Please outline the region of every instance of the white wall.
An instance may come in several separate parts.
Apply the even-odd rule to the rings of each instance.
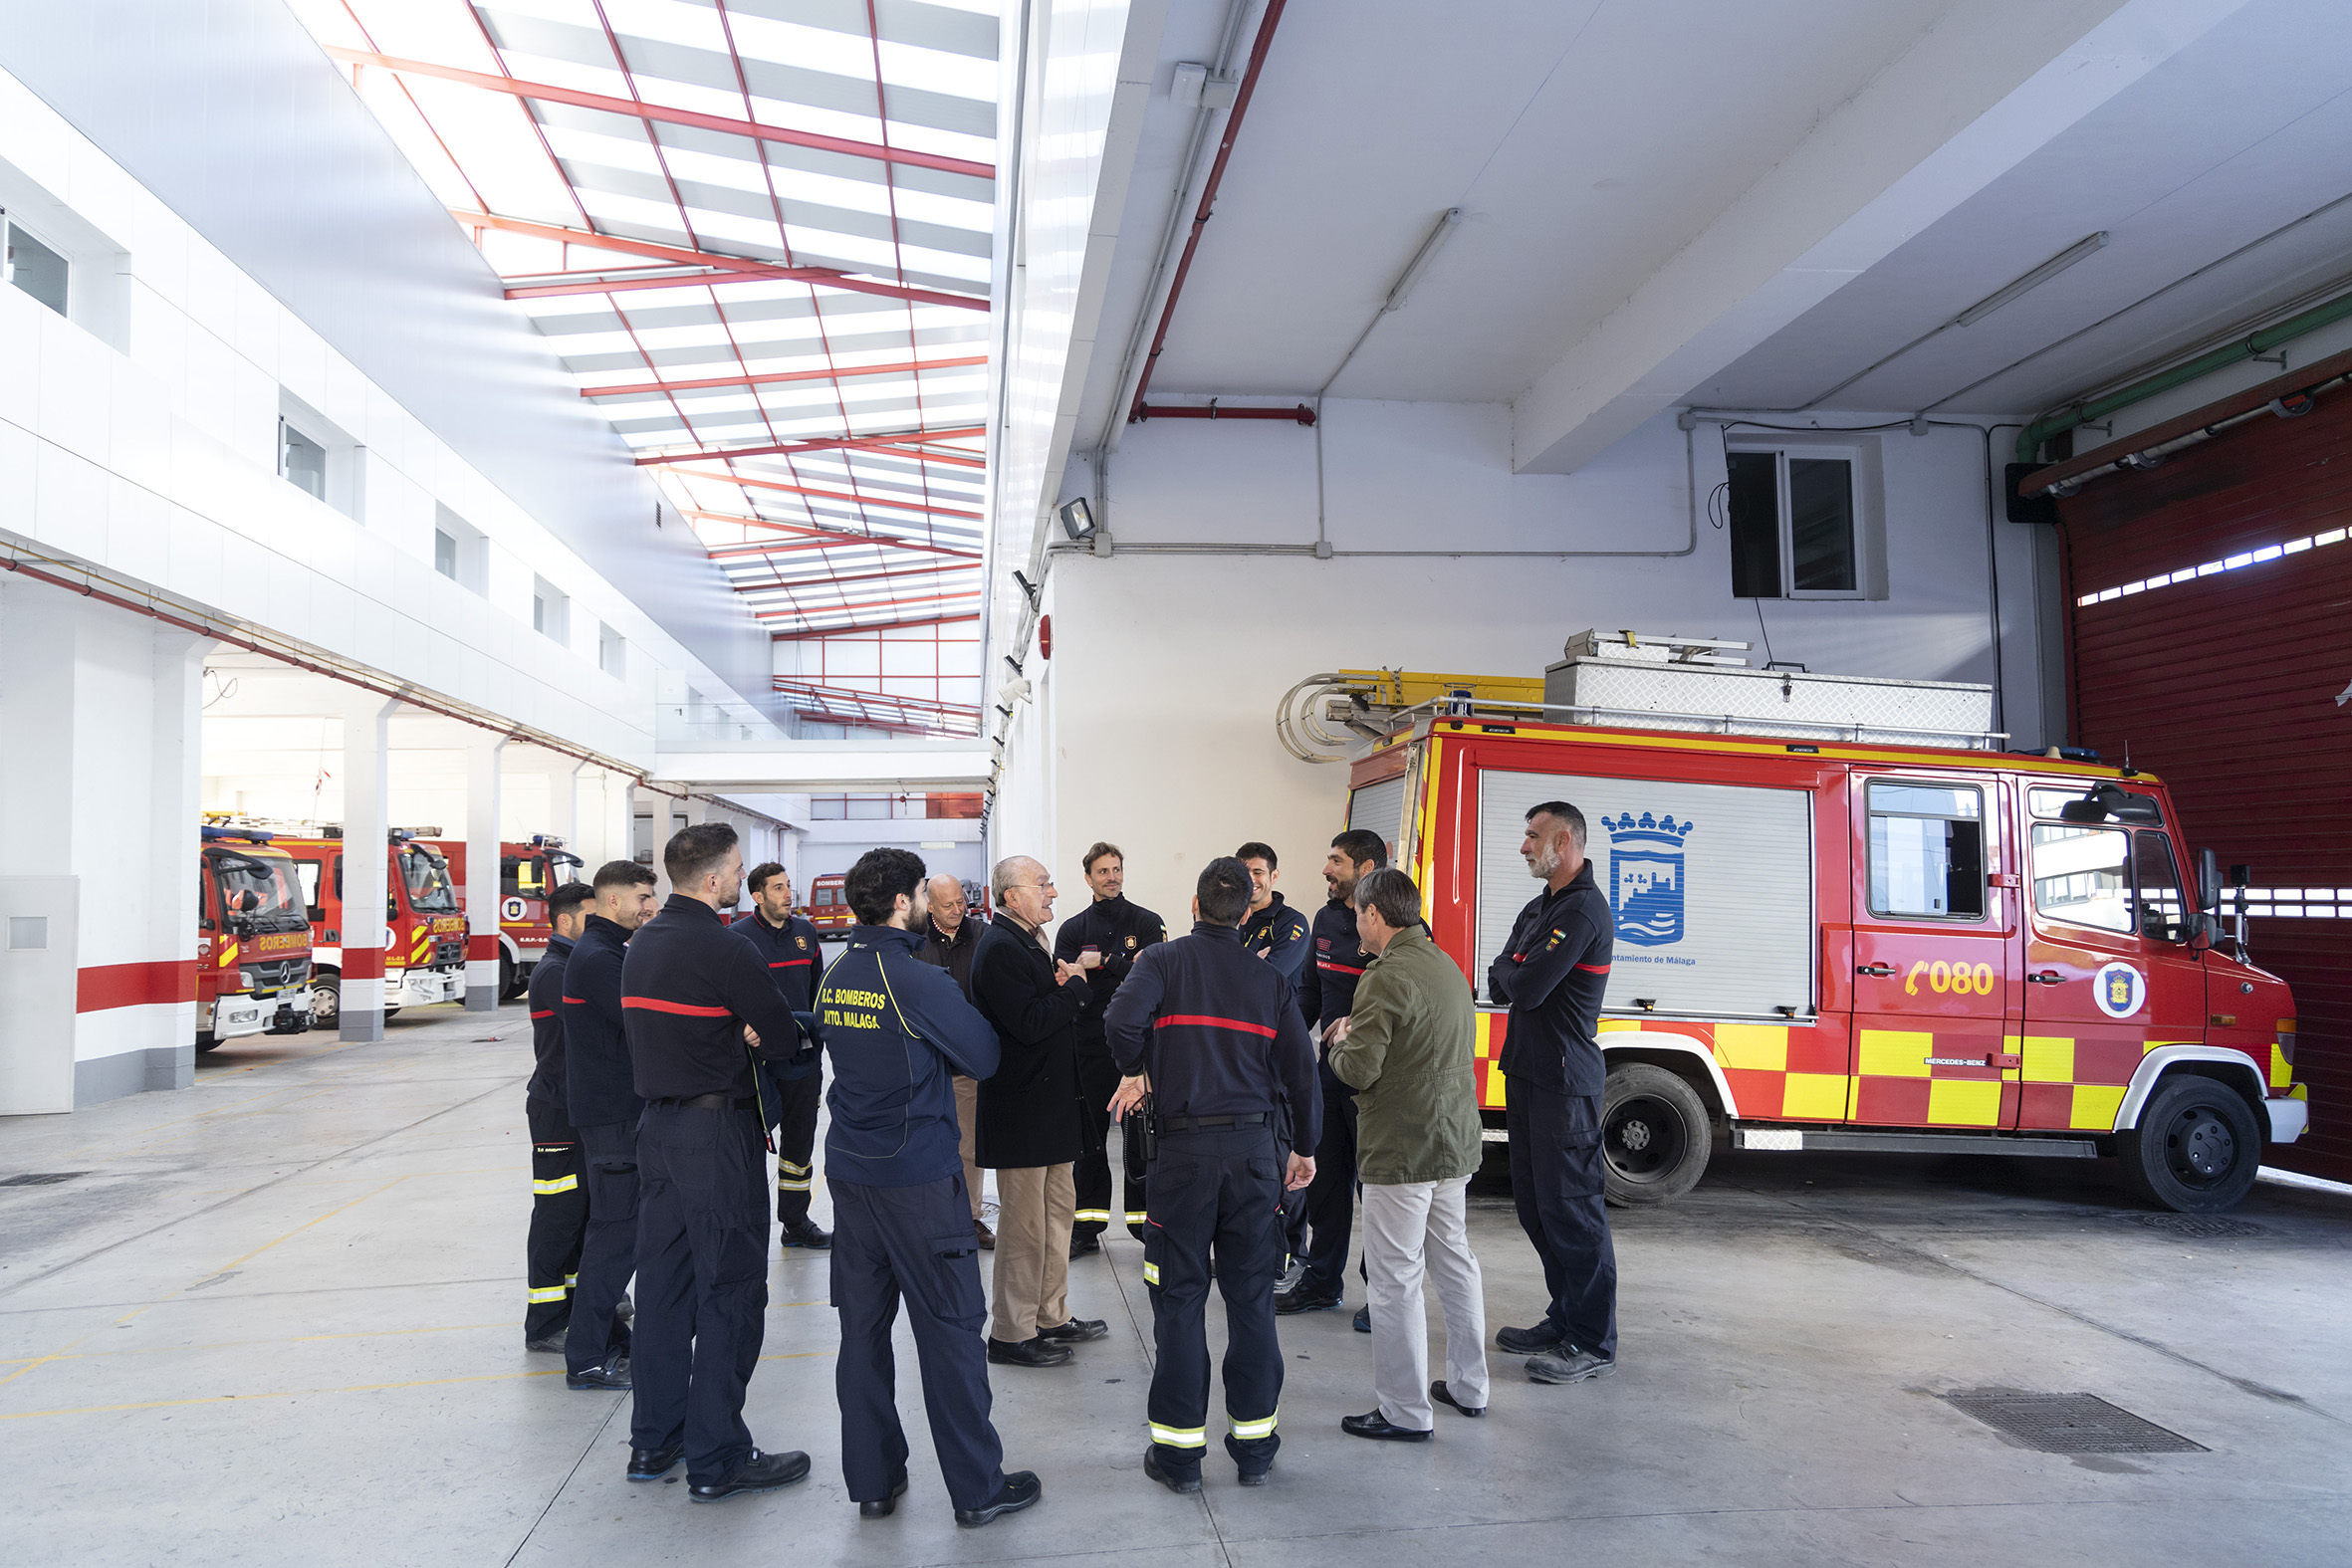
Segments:
[[[845,873],[865,851],[877,847],[905,848],[919,854],[931,875],[949,874],[971,880],[985,880],[978,819],[908,819],[822,820],[811,823],[799,849],[801,868],[795,879],[796,893],[805,901],[809,881],[820,874]]]
[[[1331,558],[1058,554],[1047,588],[1055,654],[1013,733],[1004,788],[991,823],[992,853],[1031,852],[1044,840],[1059,870],[1098,837],[1127,848],[1130,895],[1165,915],[1185,909],[1199,866],[1248,838],[1265,838],[1283,855],[1291,898],[1310,906],[1321,898],[1315,868],[1342,821],[1344,769],[1293,760],[1273,734],[1275,703],[1295,680],[1322,670],[1384,666],[1454,673],[1538,676],[1570,634],[1590,626],[1757,640],[1756,602],[1732,599],[1728,536],[1707,520],[1704,498],[1724,478],[1721,436],[1702,424],[1692,443],[1663,415],[1572,476],[1512,475],[1509,413],[1505,405],[1326,403],[1324,481]],[[1993,678],[1983,441],[1973,430],[1895,431],[1880,440],[1887,597],[1860,601],[1763,601],[1774,654],[1824,672],[1987,683]],[[1111,475],[1108,519],[1118,547],[1213,540],[1311,545],[1316,535],[1313,433],[1292,424],[1159,421],[1129,430]],[[2038,742],[2042,725],[2031,661],[2031,530],[2001,522],[2005,674],[2012,745]],[[1695,551],[1680,560],[1350,558],[1356,550],[1681,551],[1691,536],[1687,466],[1695,462],[1701,506]]]

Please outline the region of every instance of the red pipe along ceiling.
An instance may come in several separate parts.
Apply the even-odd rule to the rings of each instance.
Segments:
[[[1172,318],[1204,229],[1211,216],[1229,160],[1287,0],[1269,0],[1202,195],[1131,403],[1130,422],[1152,417],[1213,417],[1205,410],[1147,407],[1144,400],[1157,360],[1164,348]],[[1228,410],[1214,417],[1297,418],[1290,410]],[[1297,419],[1300,424],[1312,424],[1310,417]]]

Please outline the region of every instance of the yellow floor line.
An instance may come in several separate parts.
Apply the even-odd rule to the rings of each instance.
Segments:
[[[488,1381],[502,1381],[564,1375],[563,1367],[541,1371],[476,1375],[412,1381],[243,1395],[222,1395],[26,1412],[0,1413],[0,1421],[118,1412],[280,1398],[301,1398],[332,1394],[381,1391]]]

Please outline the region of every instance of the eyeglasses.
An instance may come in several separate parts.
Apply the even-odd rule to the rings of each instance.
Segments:
[[[1035,888],[1043,890],[1058,890],[1054,881],[1050,878],[1042,882],[1029,884],[1009,884],[1005,890],[1010,891],[1022,888]]]

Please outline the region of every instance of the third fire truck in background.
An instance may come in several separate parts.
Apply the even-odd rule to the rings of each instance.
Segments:
[[[300,1033],[312,1026],[312,937],[293,860],[266,831],[206,824],[200,828],[196,1050],[208,1052],[230,1038],[266,1033]]]
[[[845,873],[827,873],[819,875],[812,880],[805,912],[812,924],[823,934],[844,933],[857,923],[845,895]]]
[[[567,851],[563,837],[538,833],[529,840],[501,843],[499,928],[500,999],[515,1000],[527,990],[532,969],[544,955],[553,934],[548,907],[549,895],[563,883],[580,879],[571,873],[584,865],[582,858]],[[430,839],[427,845],[447,858],[449,876],[461,893],[468,884],[464,839]]]

